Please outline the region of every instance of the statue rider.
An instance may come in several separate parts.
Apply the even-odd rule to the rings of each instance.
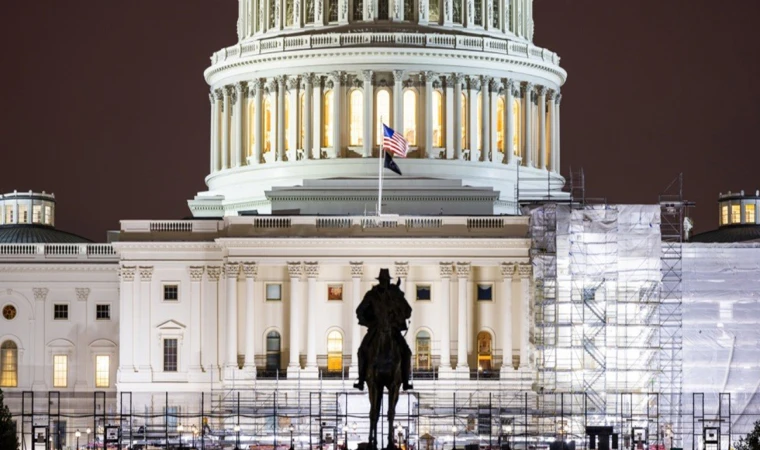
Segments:
[[[366,326],[368,331],[361,344],[358,351],[358,363],[359,377],[358,382],[354,384],[354,388],[364,390],[367,370],[369,345],[377,331],[378,323],[377,314],[385,314],[392,329],[392,335],[402,352],[401,368],[404,392],[413,388],[409,381],[411,366],[411,351],[402,334],[407,328],[407,321],[411,316],[412,308],[406,300],[403,292],[399,289],[400,279],[397,284],[392,284],[389,269],[381,269],[377,279],[379,283],[366,293],[362,301],[356,310],[356,314],[360,325]]]

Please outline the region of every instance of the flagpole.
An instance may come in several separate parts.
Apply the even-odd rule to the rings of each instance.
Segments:
[[[384,125],[382,115],[380,119],[381,126],[383,126],[382,132],[383,134],[383,138],[380,142],[379,153],[379,182],[378,189],[379,187],[378,196],[378,203],[377,210],[378,216],[382,215],[382,183],[384,152],[383,146],[384,134]]]

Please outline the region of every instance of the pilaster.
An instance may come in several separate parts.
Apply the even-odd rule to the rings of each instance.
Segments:
[[[469,329],[468,310],[468,291],[467,286],[471,270],[470,262],[457,262],[456,267],[456,271],[458,283],[458,324],[457,328],[458,334],[457,341],[457,361],[456,372],[469,375],[469,369],[467,360],[469,351],[468,344]]]
[[[365,70],[362,72],[363,80],[363,100],[364,104],[363,119],[363,157],[367,158],[372,157],[373,139],[374,94],[373,83],[372,84],[373,72],[370,70]],[[371,0],[365,0],[366,3],[373,1]]]
[[[202,322],[201,318],[202,290],[202,282],[205,271],[205,266],[189,266],[189,272],[191,283],[190,316],[190,325],[189,329],[190,337],[190,354],[189,369],[191,380],[196,381],[201,381],[202,366],[201,362]]]
[[[312,153],[314,139],[313,138],[313,131],[314,119],[312,115],[313,109],[313,90],[314,73],[306,73],[301,76],[304,83],[304,108],[305,112],[303,115],[305,121],[304,125],[304,142],[301,143],[304,151],[304,159],[317,159]]]
[[[137,342],[140,344],[135,346],[135,349],[140,349],[135,354],[138,364],[138,371],[150,377],[152,372],[151,357],[151,347],[149,338],[151,329],[151,288],[152,275],[154,268],[151,266],[139,266],[138,270],[140,278],[139,299],[140,307],[139,324],[137,336]]]
[[[289,359],[288,372],[289,376],[295,375],[300,369],[300,348],[299,333],[300,323],[299,312],[302,307],[302,295],[301,291],[300,280],[303,274],[303,266],[301,262],[289,262],[287,263],[290,280],[290,291],[289,312],[290,316],[289,333]]]
[[[41,364],[36,364],[45,354],[45,332],[46,328],[45,311],[45,305],[47,296],[49,292],[49,288],[33,288],[34,302],[34,319],[30,320],[30,324],[32,340],[31,348],[33,348],[35,357],[37,361],[34,361],[33,368],[33,379],[32,388],[35,390],[46,390],[45,373],[45,367],[47,366],[44,362]],[[26,382],[19,379],[19,386]],[[16,359],[20,362],[20,357]]]
[[[502,278],[500,301],[500,313],[502,321],[502,351],[503,359],[501,369],[501,373],[508,373],[514,370],[512,361],[513,339],[512,323],[514,318],[514,314],[512,304],[513,279],[517,272],[517,264],[505,262],[500,264],[500,270]]]
[[[316,333],[317,309],[318,309],[317,298],[316,282],[319,275],[319,262],[304,262],[303,267],[307,280],[307,299],[308,303],[307,310],[307,355],[304,373],[305,377],[314,376],[318,376],[318,371],[316,345],[318,339]]]
[[[255,322],[256,308],[256,301],[255,297],[256,287],[256,278],[258,271],[258,265],[253,262],[245,262],[241,266],[245,279],[245,298],[244,302],[245,308],[245,335],[244,340],[245,344],[244,349],[244,369],[243,378],[252,380],[256,378],[255,350],[256,346],[255,338],[256,332]]]
[[[520,313],[521,323],[521,330],[520,335],[521,339],[520,352],[520,369],[532,367],[530,359],[532,351],[530,341],[530,337],[531,331],[530,326],[530,322],[531,284],[532,266],[529,264],[518,264],[518,273],[520,280],[521,309]]]
[[[219,304],[219,283],[222,273],[222,266],[206,266],[206,272],[208,281],[206,291],[209,295],[207,301],[201,303],[201,315],[204,319],[203,324],[201,347],[201,363],[207,377],[211,377],[215,381],[219,381],[218,361],[221,357],[218,353],[219,343],[218,326],[219,320],[218,316]]]
[[[361,284],[361,279],[363,275],[364,267],[363,262],[350,262],[351,275],[352,279],[352,300],[351,311],[356,311],[362,299]],[[361,335],[360,326],[354,314],[351,314],[351,355],[350,376],[353,376],[358,371],[358,351],[361,341]]]
[[[240,266],[236,263],[226,263],[224,269],[226,280],[226,340],[225,344],[226,348],[225,365],[225,381],[231,381],[235,379],[238,368],[238,346],[237,319],[238,315],[237,288]]]

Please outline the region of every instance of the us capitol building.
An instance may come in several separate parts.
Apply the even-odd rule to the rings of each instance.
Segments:
[[[398,428],[403,445],[428,448],[509,442],[514,447],[547,446],[557,438],[585,442],[585,424],[609,424],[633,446],[631,426],[649,443],[681,446],[707,439],[693,425],[692,393],[702,393],[705,411],[720,411],[727,392],[744,405],[734,428],[718,440],[733,443],[760,402],[755,396],[759,356],[752,343],[758,332],[746,320],[759,309],[747,284],[756,275],[760,253],[751,236],[734,230],[756,227],[758,195],[721,195],[721,228],[698,243],[669,243],[662,226],[680,205],[585,205],[571,200],[560,172],[560,89],[567,78],[556,54],[533,44],[532,0],[239,0],[238,43],[215,53],[204,75],[210,87],[210,143],[208,189],[188,201],[192,220],[126,220],[100,244],[55,228],[55,196],[46,193],[15,192],[0,196],[0,383],[26,448],[74,448],[77,442],[135,445],[280,446],[308,447],[322,440],[354,447],[366,438],[367,396],[351,388],[358,368],[355,356],[365,330],[357,324],[354,311],[382,268],[389,268],[414,310],[406,338],[413,352],[414,390],[401,396]],[[407,158],[396,160],[404,175],[384,177],[383,215],[377,215],[378,164],[383,122],[404,135],[411,147]],[[715,296],[714,282],[725,282],[725,293]]]

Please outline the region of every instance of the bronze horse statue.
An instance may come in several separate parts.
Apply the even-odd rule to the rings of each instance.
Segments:
[[[378,279],[380,283],[367,293],[356,311],[360,324],[368,327],[368,332],[359,350],[359,381],[354,387],[363,390],[365,379],[368,385],[370,404],[370,420],[369,449],[378,450],[377,424],[380,417],[384,390],[388,390],[388,442],[386,448],[390,450],[395,449],[394,440],[394,430],[395,410],[399,397],[399,390],[403,386],[405,391],[414,387],[409,383],[409,373],[411,366],[411,352],[401,333],[406,327],[406,321],[411,315],[411,309],[398,284],[391,284],[388,269],[381,269]]]

